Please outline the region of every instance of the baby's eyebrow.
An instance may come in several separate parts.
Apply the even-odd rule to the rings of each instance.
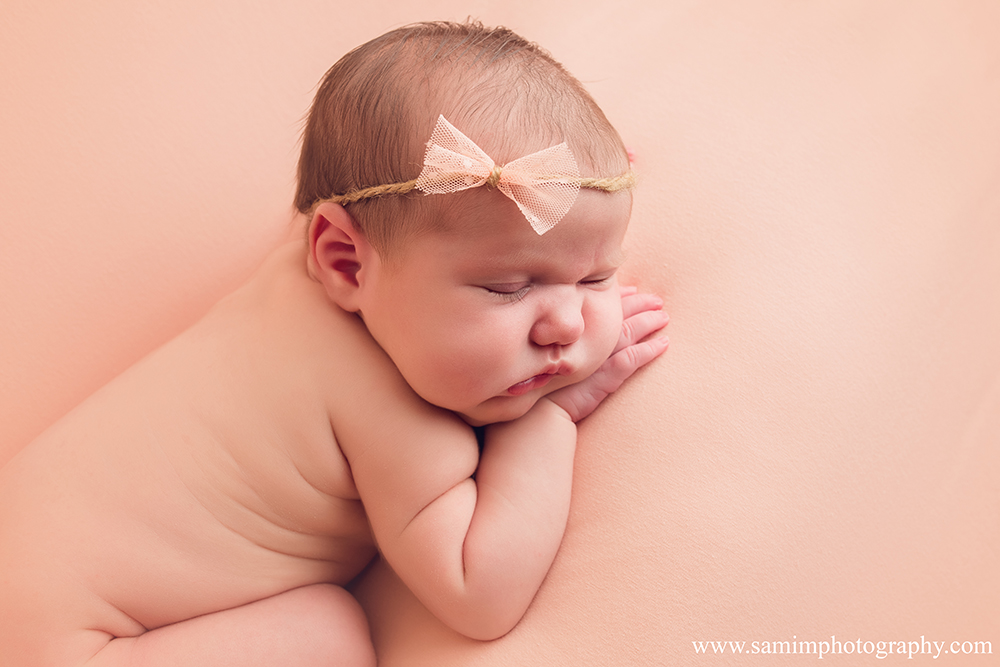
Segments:
[[[557,269],[567,269],[569,264],[575,265],[577,270],[582,270],[582,266],[578,263],[581,257],[570,262],[554,262],[553,256],[549,254],[542,256],[532,249],[523,248],[507,254],[477,259],[468,267],[481,274],[489,273],[492,277],[539,273],[544,273]],[[612,269],[617,270],[626,261],[627,251],[618,244],[611,243],[593,248],[589,260],[584,260],[590,267],[587,272]]]

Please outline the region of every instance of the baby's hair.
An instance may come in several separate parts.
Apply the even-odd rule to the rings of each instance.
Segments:
[[[591,181],[628,172],[628,156],[621,139],[584,87],[544,50],[506,28],[488,28],[479,23],[430,22],[398,28],[360,46],[341,58],[324,76],[307,119],[298,169],[297,209],[309,216],[318,203],[334,198],[345,206],[366,238],[380,254],[387,255],[402,235],[423,229],[441,219],[445,198],[408,194],[412,187],[351,201],[340,196],[390,184],[408,184],[420,173],[425,145],[438,116],[442,114],[465,131],[499,164],[566,140],[579,163],[581,174]]]

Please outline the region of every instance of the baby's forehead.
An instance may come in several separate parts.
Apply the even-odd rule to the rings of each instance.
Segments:
[[[624,193],[616,194],[581,192],[577,203],[557,225],[543,234],[538,234],[519,210],[497,191],[481,193],[474,205],[454,207],[445,229],[440,230],[441,246],[455,265],[477,269],[538,271],[563,269],[589,272],[596,267],[618,267],[624,260],[622,243],[630,209],[630,197]]]

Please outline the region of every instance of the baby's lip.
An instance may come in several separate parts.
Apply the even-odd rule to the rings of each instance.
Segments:
[[[543,372],[543,374],[552,375],[569,375],[573,373],[573,369],[570,365],[563,361],[556,362],[552,362]]]
[[[553,378],[560,375],[570,375],[573,371],[572,367],[563,362],[555,362],[546,367],[543,372],[515,384],[508,388],[507,393],[513,396],[520,396],[530,391],[544,386]]]

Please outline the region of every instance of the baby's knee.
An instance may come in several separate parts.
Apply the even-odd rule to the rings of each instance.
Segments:
[[[367,619],[360,605],[354,597],[341,587],[329,584],[314,584],[283,593],[283,604],[288,605],[286,620],[295,624],[301,635],[311,647],[316,665],[355,665],[359,667],[375,667],[376,661]]]

